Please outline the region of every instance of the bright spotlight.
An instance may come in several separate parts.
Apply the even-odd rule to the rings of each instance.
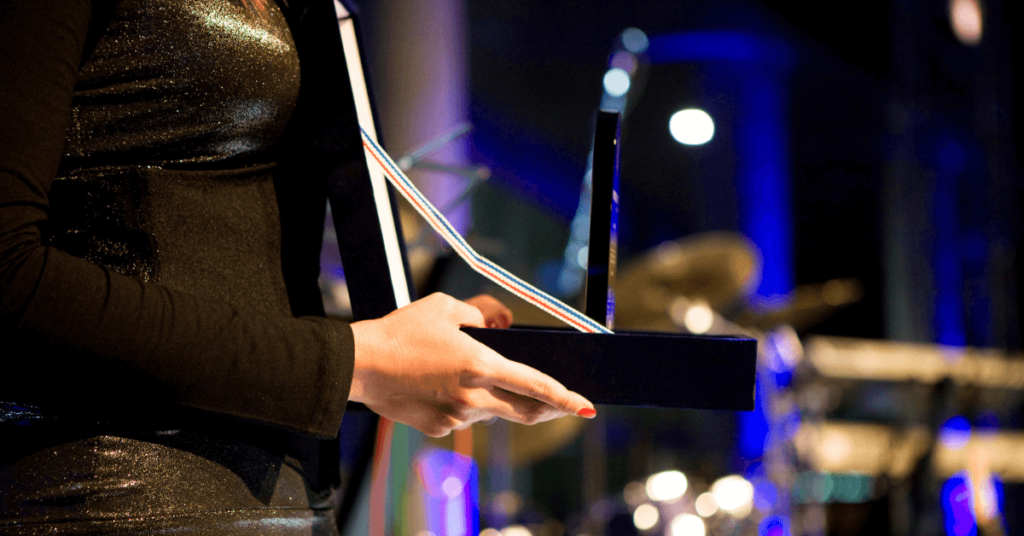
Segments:
[[[967,46],[977,46],[981,41],[983,29],[983,19],[979,0],[949,0],[949,15],[953,31],[959,41]]]
[[[613,97],[620,97],[626,94],[630,88],[631,82],[629,74],[621,68],[616,67],[608,70],[604,76],[603,81],[603,85],[606,93]]]
[[[712,119],[705,111],[698,109],[685,109],[677,112],[671,116],[669,123],[669,129],[672,136],[677,142],[688,145],[701,145],[711,140],[714,134],[714,123]]]
[[[713,494],[709,492],[705,492],[698,496],[694,504],[696,512],[702,517],[709,517],[718,512],[718,506],[714,498]]]
[[[671,501],[677,499],[683,495],[687,489],[688,483],[684,473],[674,470],[657,473],[648,478],[645,488],[648,496],[655,501]]]
[[[639,506],[634,513],[633,520],[636,527],[641,530],[648,530],[652,528],[658,523],[659,517],[658,509],[653,505],[649,503],[646,503]]]
[[[711,491],[718,506],[723,510],[737,517],[744,517],[751,512],[753,497],[753,487],[751,483],[739,475],[731,475],[719,479],[712,486]]]
[[[670,524],[670,532],[671,536],[705,536],[706,532],[704,521],[699,517],[692,514],[684,514],[686,513],[675,516]]]

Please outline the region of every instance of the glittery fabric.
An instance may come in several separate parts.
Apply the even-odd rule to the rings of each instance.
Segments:
[[[82,170],[56,182],[51,192],[51,245],[123,274],[203,296],[214,297],[245,309],[290,314],[287,292],[280,265],[281,248],[280,224],[273,182],[273,164],[261,164],[228,170],[168,169],[156,166],[129,166]]]
[[[336,496],[310,492],[299,465],[284,455],[213,434],[177,429],[141,431],[108,423],[66,420],[28,406],[0,402],[0,437],[5,441],[0,456],[0,533],[15,535],[56,534],[208,534],[231,535],[274,534],[335,534],[333,512]]]
[[[298,58],[284,17],[272,2],[262,10],[243,0],[121,0],[82,65],[75,89],[63,158],[49,194],[49,214],[43,242],[121,274],[207,298],[217,298],[242,310],[292,316],[281,266],[281,234],[271,149],[291,118],[299,88]],[[93,408],[80,413],[0,400],[0,534],[336,534],[330,482],[319,481],[316,440],[264,426],[201,419],[99,420]]]
[[[292,114],[299,89],[299,66],[294,44],[281,12],[273,4],[262,10],[249,9],[241,0],[123,0],[82,68],[75,89],[71,121],[61,167],[65,172],[77,169],[130,164],[184,167],[228,167],[232,162],[259,159],[279,137]]]
[[[249,306],[258,300],[264,308],[287,312],[287,297],[280,277],[274,277],[273,257],[280,254],[280,245],[273,243],[273,226],[277,224],[270,173],[244,178],[247,188],[215,186],[216,181],[237,182],[246,171],[214,174],[201,171],[243,166],[264,158],[284,129],[295,105],[299,84],[298,58],[288,28],[279,9],[252,9],[240,0],[125,0],[120,5],[83,66],[76,86],[61,171],[50,193],[52,245],[126,275],[188,289],[205,282],[204,289],[235,304]],[[241,279],[268,290],[260,297],[220,291],[228,279]],[[228,206],[243,207],[253,215],[223,214],[225,196],[234,198]],[[211,239],[195,248],[194,236]],[[224,244],[224,236],[231,236],[235,244]],[[173,257],[190,265],[184,269]],[[261,255],[255,260],[245,253]]]

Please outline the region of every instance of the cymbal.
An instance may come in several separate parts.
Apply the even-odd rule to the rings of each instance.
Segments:
[[[863,298],[864,292],[863,284],[858,278],[839,278],[820,283],[798,285],[789,295],[783,306],[775,308],[747,309],[737,314],[733,321],[742,326],[762,330],[768,330],[780,325],[791,325],[796,331],[801,332],[821,322],[841,309],[858,302]]]
[[[666,314],[674,300],[680,296],[702,300],[715,310],[726,310],[733,304],[751,293],[760,280],[761,260],[756,248],[750,240],[740,234],[724,232],[709,232],[663,243],[627,265],[620,273],[615,283],[616,295],[616,325],[626,328],[656,329],[661,327],[670,328],[671,321]]]

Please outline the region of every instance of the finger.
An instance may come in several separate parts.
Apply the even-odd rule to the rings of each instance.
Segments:
[[[457,306],[458,310],[455,320],[460,326],[479,327],[486,327],[485,317],[480,309],[460,301]]]
[[[446,311],[449,319],[459,326],[466,326],[482,328],[486,326],[482,312],[477,308],[462,301],[441,293],[435,293],[424,299],[438,300],[442,301],[446,307],[442,310]]]
[[[495,372],[491,376],[492,385],[545,403],[565,413],[589,417],[596,415],[593,404],[585,398],[577,393],[568,390],[563,385],[547,375],[531,367],[509,360],[502,358],[497,363]]]
[[[474,389],[469,397],[476,410],[473,416],[465,418],[463,422],[479,422],[499,418],[527,425],[531,425],[566,416],[565,412],[538,400],[495,387]]]
[[[492,389],[492,396],[503,405],[495,407],[494,414],[504,419],[528,425],[537,424],[566,416],[566,412],[538,400],[496,387]]]
[[[466,303],[479,309],[484,317],[487,327],[492,328],[507,328],[512,324],[513,316],[512,311],[494,297],[485,294],[481,294],[465,300]]]

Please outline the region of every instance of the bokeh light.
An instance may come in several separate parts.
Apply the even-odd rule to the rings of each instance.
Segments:
[[[630,75],[624,70],[617,67],[613,67],[606,72],[603,79],[603,85],[605,92],[614,97],[620,97],[626,94],[630,88],[631,82]]]
[[[688,484],[686,477],[682,472],[674,470],[657,473],[648,478],[645,488],[648,496],[655,501],[671,501],[680,498],[686,491]]]
[[[783,516],[770,516],[761,521],[758,528],[758,532],[759,536],[790,536],[789,521],[787,517]]]
[[[588,266],[589,248],[588,246],[584,246],[579,249],[577,256],[577,262],[579,266],[585,269]]]
[[[946,421],[941,428],[939,434],[939,440],[942,445],[951,450],[960,450],[968,444],[971,438],[971,428],[970,423],[966,417],[962,416],[954,416]]]
[[[649,45],[649,41],[647,35],[641,30],[637,28],[628,28],[622,32],[621,37],[624,46],[630,53],[639,54],[646,51]]]
[[[634,481],[627,484],[624,489],[623,493],[623,497],[625,501],[630,507],[635,508],[647,500],[647,495],[645,487],[643,483]]]
[[[529,529],[524,526],[520,525],[512,525],[507,527],[506,527],[500,531],[501,536],[533,536]]]
[[[638,64],[635,56],[629,52],[625,51],[617,51],[612,56],[609,63],[610,67],[622,69],[631,75],[636,71]]]
[[[713,138],[715,129],[713,120],[704,110],[690,108],[678,111],[672,115],[669,121],[669,132],[677,142],[687,145],[703,145]]]
[[[703,517],[709,517],[718,512],[718,505],[714,498],[713,494],[709,492],[705,492],[698,496],[694,504],[697,514]]]
[[[523,499],[519,494],[511,490],[506,490],[496,494],[492,502],[492,506],[495,511],[500,513],[505,516],[512,517],[516,515],[521,509],[523,505]]]
[[[659,522],[659,511],[655,506],[649,503],[646,503],[639,506],[635,511],[633,517],[634,525],[641,530],[648,530],[654,527]]]
[[[670,524],[670,532],[671,536],[705,536],[706,532],[704,521],[696,515],[683,513],[674,517]]]
[[[688,308],[684,316],[684,324],[687,330],[695,334],[703,334],[708,332],[711,328],[714,322],[714,314],[711,308],[705,303],[697,303]]]
[[[749,514],[752,508],[753,496],[753,487],[751,483],[739,475],[731,475],[719,479],[712,485],[711,492],[720,508],[736,517],[744,517]]]
[[[452,476],[444,480],[442,484],[442,490],[448,498],[453,499],[459,496],[462,492],[464,484],[461,480],[456,477]]]
[[[979,0],[949,0],[949,12],[950,22],[954,33],[960,42],[969,46],[975,46],[979,44],[982,38],[983,28],[983,17]]]

